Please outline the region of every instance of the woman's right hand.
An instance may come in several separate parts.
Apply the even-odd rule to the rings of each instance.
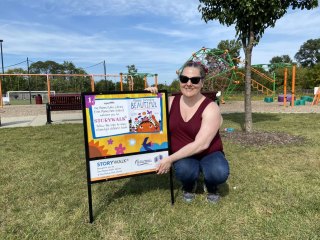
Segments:
[[[149,87],[144,89],[144,90],[148,91],[152,93],[158,93],[158,91],[157,87]]]

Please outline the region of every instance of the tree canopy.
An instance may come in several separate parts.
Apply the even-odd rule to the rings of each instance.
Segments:
[[[228,50],[230,57],[231,57],[234,64],[236,67],[238,64],[238,59],[240,55],[240,51],[242,47],[242,46],[241,42],[235,39],[231,40],[221,40],[218,45],[217,48],[221,50]]]
[[[134,90],[143,90],[144,88],[144,81],[143,76],[142,76],[138,74],[138,70],[135,66],[134,64],[126,66],[128,70],[127,74],[132,76],[133,80],[133,86]],[[126,79],[128,86],[129,84],[129,79]],[[129,89],[129,86],[128,87]]]
[[[217,20],[222,24],[228,26],[235,25],[236,35],[241,40],[245,54],[245,124],[244,128],[246,132],[253,132],[252,123],[251,94],[251,66],[252,50],[254,45],[257,45],[265,30],[269,27],[274,27],[277,20],[284,16],[290,6],[293,9],[311,9],[318,6],[318,0],[272,0],[264,1],[250,0],[242,1],[226,0],[222,1],[218,0],[199,0],[200,3],[198,9],[202,14],[202,19],[206,22],[213,20]]]
[[[60,64],[54,61],[49,60],[44,62],[40,61],[35,62],[30,65],[29,70],[30,68],[30,73],[41,74],[86,74],[86,73],[82,68],[78,68],[71,62],[66,61],[65,60],[63,64]]]
[[[306,42],[302,45],[297,53],[296,52],[295,59],[304,67],[312,67],[318,63],[320,63],[320,38],[316,39],[311,39]]]
[[[249,44],[248,37],[251,31],[254,35],[254,39],[257,44],[265,31],[269,27],[274,27],[277,20],[283,17],[289,7],[293,9],[311,9],[318,6],[318,0],[276,0],[262,1],[252,0],[240,1],[229,0],[225,1],[215,0],[199,0],[200,4],[198,8],[202,14],[202,18],[207,22],[214,19],[219,21],[222,24],[228,26],[235,25],[236,34],[242,41],[245,47]]]
[[[293,62],[289,55],[283,55],[281,56],[277,56],[273,57],[270,61],[270,64],[285,63],[293,63]]]

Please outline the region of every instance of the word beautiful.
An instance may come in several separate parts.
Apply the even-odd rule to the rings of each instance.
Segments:
[[[142,99],[136,99],[138,100],[133,100],[131,103],[131,108],[132,110],[141,109],[153,109],[158,107],[156,101],[153,100],[155,99],[146,99],[140,100]]]

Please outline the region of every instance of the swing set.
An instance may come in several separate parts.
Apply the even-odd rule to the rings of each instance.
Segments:
[[[11,83],[11,77],[25,77],[23,78],[36,77],[45,78],[46,82],[45,84],[47,89],[46,93],[48,102],[50,105],[50,98],[53,92],[59,92],[61,89],[61,85],[63,82],[60,78],[66,78],[70,80],[74,77],[81,77],[90,79],[90,88],[93,93],[95,90],[95,83],[94,79],[98,77],[110,78],[116,79],[117,78],[119,79],[120,91],[124,91],[124,78],[126,78],[128,83],[129,91],[134,91],[134,77],[136,76],[143,77],[144,84],[144,88],[148,88],[148,84],[147,77],[154,77],[155,84],[156,88],[158,84],[158,74],[143,73],[125,74],[121,73],[119,74],[0,74],[0,106],[2,109],[3,105],[2,85],[2,81],[5,77],[9,77]],[[80,92],[84,81],[80,83],[81,87],[74,87],[73,90],[75,92]],[[29,91],[30,101],[31,105],[31,94],[35,92],[35,91]],[[27,91],[22,91],[25,92]]]

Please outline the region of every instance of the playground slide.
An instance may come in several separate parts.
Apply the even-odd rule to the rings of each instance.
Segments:
[[[267,80],[273,83],[275,82],[275,80],[261,72],[256,69],[252,67],[251,68],[252,72],[253,72],[257,74]]]
[[[270,89],[258,82],[251,78],[251,86],[264,94],[268,95],[269,96],[274,94],[274,92]],[[242,75],[240,76],[245,77],[245,76],[246,75],[241,72],[237,72],[237,74]]]

